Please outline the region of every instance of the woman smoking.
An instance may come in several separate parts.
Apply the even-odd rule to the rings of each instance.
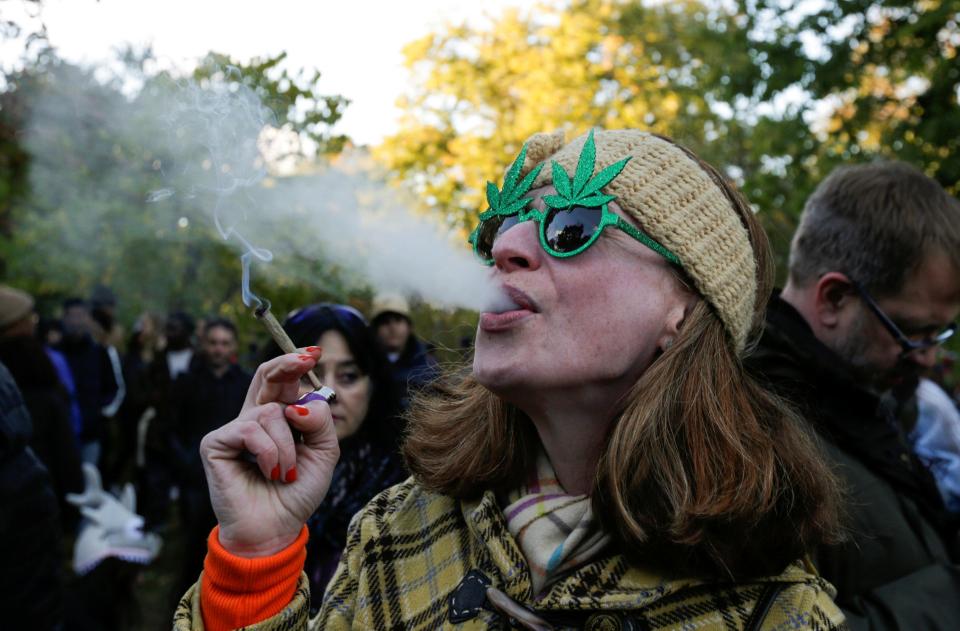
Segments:
[[[714,169],[668,139],[634,130],[592,132],[564,145],[562,134],[538,134],[529,139],[499,186],[487,184],[487,207],[470,241],[506,300],[480,315],[471,371],[455,370],[412,405],[404,454],[413,477],[377,496],[351,522],[345,550],[316,617],[308,621],[307,583],[301,575],[306,537],[303,524],[325,496],[338,454],[334,424],[324,402],[296,405],[299,378],[320,358],[317,350],[281,356],[260,366],[239,419],[205,437],[202,450],[219,525],[211,534],[205,573],[177,611],[176,628],[223,629],[256,624],[257,629],[587,628],[602,629],[841,627],[843,619],[826,584],[803,559],[811,548],[836,536],[837,485],[792,411],[746,376],[740,362],[755,337],[772,280],[768,244],[747,203]],[[254,469],[238,455],[245,450],[258,456]],[[294,445],[289,424],[303,433],[303,443]]]

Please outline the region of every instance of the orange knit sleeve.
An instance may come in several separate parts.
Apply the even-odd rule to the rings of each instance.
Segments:
[[[283,610],[293,599],[306,558],[307,528],[303,528],[297,539],[288,547],[272,556],[256,558],[247,558],[234,555],[225,550],[219,542],[217,525],[208,537],[208,553],[204,562],[204,572],[202,576],[200,600],[204,626],[209,631],[227,631],[266,620]]]

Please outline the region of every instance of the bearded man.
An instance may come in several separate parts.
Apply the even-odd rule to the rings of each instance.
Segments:
[[[952,335],[960,308],[960,204],[920,171],[903,163],[885,162],[839,168],[823,181],[807,202],[791,245],[788,282],[768,308],[766,331],[749,365],[769,386],[797,406],[821,440],[826,454],[847,488],[848,538],[845,544],[821,549],[814,560],[820,573],[838,589],[837,603],[843,608],[852,629],[960,629],[960,575],[957,524],[945,510],[933,478],[911,451],[906,437],[916,419],[916,406],[910,404],[921,370],[933,365],[936,348]]]

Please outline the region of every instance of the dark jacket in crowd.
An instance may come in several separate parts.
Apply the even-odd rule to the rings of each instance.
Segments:
[[[71,525],[80,518],[75,508],[67,503],[65,497],[67,493],[83,493],[84,481],[80,460],[79,446],[73,431],[70,415],[70,401],[67,393],[61,384],[55,368],[40,342],[31,336],[19,336],[0,340],[0,359],[8,368],[21,393],[32,422],[31,448],[50,473],[52,483],[60,504],[61,515],[69,516]]]
[[[212,508],[199,449],[200,442],[205,435],[239,416],[252,376],[236,365],[231,365],[223,375],[218,377],[210,370],[202,357],[195,355],[188,371],[180,376],[172,383],[167,438],[174,481],[179,487],[183,553],[180,576],[172,593],[171,606],[175,606],[175,601],[192,583],[203,568],[207,537],[217,521]]]
[[[105,432],[102,408],[115,398],[118,388],[114,375],[112,364],[105,348],[99,344],[88,334],[79,339],[64,338],[58,349],[66,358],[70,366],[75,382],[82,420],[82,425],[80,437],[83,443],[99,441],[103,439]]]
[[[960,629],[960,568],[957,564],[957,525],[945,510],[932,477],[910,450],[900,423],[890,402],[856,385],[841,359],[818,340],[805,320],[793,307],[775,295],[768,310],[766,328],[759,347],[747,363],[751,370],[772,389],[793,402],[819,435],[826,455],[846,487],[849,537],[845,544],[820,549],[814,559],[820,573],[838,589],[837,601],[846,615],[851,629]]]
[[[389,366],[392,380],[400,397],[401,409],[408,409],[410,395],[435,379],[438,374],[437,362],[430,353],[431,349],[415,336],[411,334],[405,347],[395,362],[391,362]]]
[[[143,467],[138,469],[138,510],[145,519],[147,529],[162,528],[166,521],[170,492],[170,488],[174,485],[170,435],[172,424],[173,386],[174,380],[169,371],[167,349],[157,353],[149,364],[144,367],[139,359],[134,360],[138,364],[129,367],[139,372],[129,407],[124,413],[128,419],[136,418],[138,422],[144,412],[152,410],[152,417],[149,421],[144,438],[143,453],[144,460]]]
[[[218,377],[208,368],[202,357],[195,355],[188,372],[179,376],[172,384],[168,439],[179,484],[190,486],[204,483],[204,474],[199,452],[199,444],[205,435],[237,417],[241,410],[252,376],[236,365],[231,365],[223,375]]]
[[[48,472],[29,446],[32,427],[30,416],[12,376],[4,365],[0,363],[0,508],[0,557],[3,567],[0,577],[0,608],[3,612],[2,627],[13,629],[54,629],[60,624],[63,612],[63,586],[61,574],[61,533],[57,501]]]

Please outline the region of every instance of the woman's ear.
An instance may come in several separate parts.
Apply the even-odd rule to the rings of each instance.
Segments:
[[[668,311],[664,324],[664,328],[658,341],[658,348],[661,353],[670,348],[679,334],[687,318],[699,298],[691,293],[685,293],[681,299],[672,307]]]

